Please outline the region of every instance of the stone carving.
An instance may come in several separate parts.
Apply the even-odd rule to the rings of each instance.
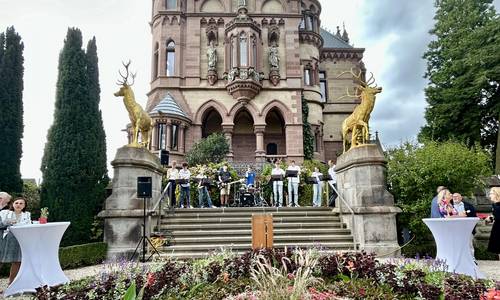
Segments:
[[[232,68],[228,74],[227,77],[229,82],[230,82],[234,81],[239,74],[239,72],[238,68]]]
[[[269,62],[271,69],[275,69],[279,70],[279,66],[280,60],[278,48],[276,45],[272,45],[269,52]]]
[[[278,70],[271,70],[269,75],[269,79],[271,83],[275,86],[277,86],[279,83],[280,79],[280,75]]]
[[[216,67],[218,59],[217,54],[217,50],[215,46],[213,41],[210,41],[210,44],[207,50],[208,65],[208,69],[211,70],[216,70]]]

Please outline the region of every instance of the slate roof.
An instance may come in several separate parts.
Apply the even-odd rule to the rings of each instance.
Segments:
[[[167,93],[164,98],[160,101],[158,105],[157,105],[151,110],[150,114],[160,113],[168,114],[173,116],[177,116],[185,118],[188,118],[187,114],[182,110],[173,97],[170,93]]]
[[[326,30],[322,28],[320,30],[320,34],[323,38],[324,42],[323,48],[353,48],[352,46],[347,43],[341,38],[332,33],[331,33]]]

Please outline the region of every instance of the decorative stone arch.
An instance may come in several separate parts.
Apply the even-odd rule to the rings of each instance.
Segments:
[[[218,0],[206,0],[202,2],[200,6],[200,12],[221,12],[221,11],[225,12],[226,10],[224,3]]]
[[[197,111],[194,118],[194,124],[201,125],[203,121],[203,119],[206,113],[212,109],[216,110],[220,115],[223,123],[231,123],[229,122],[228,121],[228,113],[226,107],[219,102],[215,100],[211,99],[203,104]]]
[[[267,0],[265,1],[264,1],[261,7],[261,12],[266,13],[277,13],[277,14],[286,12],[286,4],[284,4],[282,0]],[[282,6],[281,7],[281,11],[276,11],[276,8],[280,7],[278,5]]]
[[[281,116],[285,122],[285,124],[293,124],[292,113],[289,109],[284,103],[279,100],[273,100],[270,102],[264,107],[259,115],[265,121],[267,115],[271,110],[276,109],[281,115]]]
[[[234,119],[238,112],[242,110],[242,109],[246,109],[249,113],[253,119],[254,124],[265,124],[265,119],[262,118],[261,115],[256,107],[251,102],[245,105],[244,106],[242,102],[237,102],[230,110],[228,114],[229,120],[228,124],[229,123],[234,124]]]

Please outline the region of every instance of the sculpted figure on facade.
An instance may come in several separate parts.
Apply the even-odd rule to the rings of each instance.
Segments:
[[[218,62],[217,54],[217,50],[215,46],[214,45],[213,41],[211,41],[209,46],[207,50],[208,65],[208,69],[211,70],[216,70],[217,60]]]
[[[279,55],[278,48],[276,45],[272,45],[269,52],[269,62],[271,69],[279,69],[280,58]]]

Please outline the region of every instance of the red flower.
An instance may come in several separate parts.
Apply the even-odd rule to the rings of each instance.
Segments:
[[[155,282],[155,274],[151,272],[150,271],[147,275],[147,279],[145,287],[146,286],[150,286],[154,284]]]
[[[290,273],[288,273],[287,277],[289,280],[293,280],[295,278],[294,274]]]
[[[360,288],[359,293],[360,296],[366,296],[366,290],[364,288]]]

